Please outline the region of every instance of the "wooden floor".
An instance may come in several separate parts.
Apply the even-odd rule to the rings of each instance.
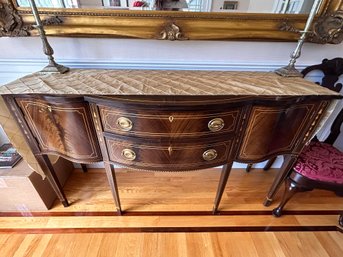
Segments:
[[[271,211],[277,204],[280,196],[275,197],[275,203],[269,207],[264,207],[262,203],[277,170],[264,171],[255,169],[248,173],[240,169],[233,169],[221,202],[219,215],[210,215],[220,172],[219,168],[193,172],[173,173],[160,173],[117,170],[117,177],[124,216],[116,216],[114,205],[105,174],[104,169],[91,169],[86,174],[76,169],[69,179],[65,188],[66,195],[71,203],[71,207],[65,208],[57,201],[51,211],[39,212],[16,212],[0,213],[0,257],[21,256],[130,256],[279,256],[343,256],[343,230],[338,225],[338,213],[343,210],[343,199],[330,192],[320,190],[297,194],[287,206],[287,213],[280,218],[272,218]]]

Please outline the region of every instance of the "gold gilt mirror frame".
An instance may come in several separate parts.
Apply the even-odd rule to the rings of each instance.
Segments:
[[[93,37],[107,37],[168,40],[229,40],[296,41],[299,37],[299,32],[304,28],[308,15],[300,14],[275,14],[241,13],[211,13],[167,11],[152,11],[93,9],[73,9],[39,8],[39,12],[45,26],[46,34],[50,36]],[[318,43],[330,43],[337,44],[343,42],[343,0],[323,0],[315,18],[311,32],[307,37],[307,41]],[[34,18],[30,8],[18,7],[16,0],[0,0],[0,36],[12,37],[23,36],[37,36],[38,32],[33,28]]]

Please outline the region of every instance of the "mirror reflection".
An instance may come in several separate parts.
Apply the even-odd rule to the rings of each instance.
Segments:
[[[157,10],[180,11],[203,12],[238,12],[242,13],[246,12],[251,13],[259,13],[304,14],[309,13],[313,4],[314,0],[239,0],[235,1],[221,0],[35,0],[37,7],[64,8],[99,8],[119,10]],[[18,6],[23,7],[30,7],[28,0],[17,0]]]

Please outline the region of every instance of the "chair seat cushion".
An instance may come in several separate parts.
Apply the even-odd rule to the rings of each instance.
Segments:
[[[294,168],[295,171],[308,178],[314,180],[334,183],[339,184],[343,184],[343,153],[329,144],[318,142],[311,142],[304,150],[300,155]]]

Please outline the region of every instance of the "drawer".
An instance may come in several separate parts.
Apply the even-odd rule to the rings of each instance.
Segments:
[[[143,142],[140,140],[129,140],[114,138],[106,138],[106,142],[108,149],[110,161],[134,168],[150,170],[171,171],[191,170],[218,166],[219,165],[225,164],[230,156],[232,141],[230,140],[225,141],[219,140],[216,142],[203,143],[203,144],[191,142],[187,143],[164,143],[159,141],[155,143],[151,141],[147,142]]]
[[[211,113],[188,111],[145,111],[141,113],[132,111],[125,111],[114,108],[100,106],[99,108],[104,131],[117,134],[126,135],[130,135],[154,137],[162,137],[166,136],[171,138],[184,137],[230,134],[236,130],[240,113],[240,109],[237,108],[223,112],[215,112]]]

